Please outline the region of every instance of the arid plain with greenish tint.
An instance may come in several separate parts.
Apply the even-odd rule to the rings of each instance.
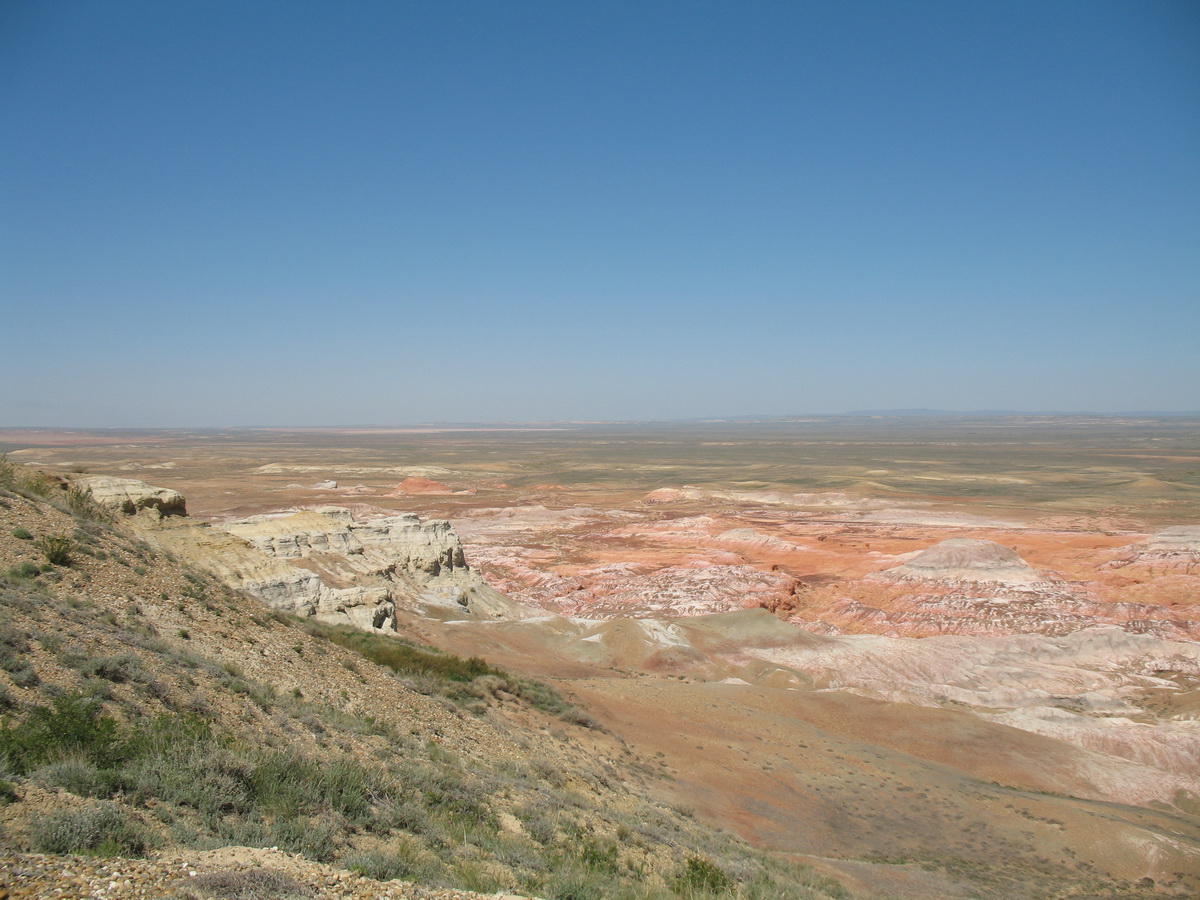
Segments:
[[[452,522],[470,568],[513,602],[513,614],[466,617],[398,609],[393,626],[400,634],[553,682],[665,777],[654,781],[663,798],[766,849],[801,859],[868,897],[1192,897],[1200,888],[1200,463],[1200,419],[1178,417],[991,417],[852,417],[620,426],[589,424],[495,428],[0,432],[11,460],[50,472],[131,478],[184,494],[190,519],[238,533],[239,521],[265,515],[282,530],[289,514],[339,507],[360,523],[405,513]],[[354,586],[317,554],[294,562],[338,590]]]

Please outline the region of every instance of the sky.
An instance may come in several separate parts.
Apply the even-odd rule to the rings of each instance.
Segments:
[[[323,2],[6,0],[0,21],[0,426],[145,427],[665,419],[905,408],[1114,411],[1200,409],[1200,4],[1192,1],[912,2],[572,2]]]

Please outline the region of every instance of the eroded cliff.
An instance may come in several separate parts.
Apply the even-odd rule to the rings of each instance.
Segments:
[[[182,514],[184,499],[175,492],[127,479],[108,479],[99,492],[95,477],[80,482],[91,489],[97,502],[127,515],[129,523],[146,541],[216,575],[227,584],[242,589],[276,609],[369,630],[395,630],[397,609],[441,620],[507,617],[520,618],[528,612],[496,591],[467,563],[457,535],[449,522],[438,520],[423,521],[414,515],[377,515],[359,519],[347,507],[327,506],[287,511],[222,522],[202,522]]]

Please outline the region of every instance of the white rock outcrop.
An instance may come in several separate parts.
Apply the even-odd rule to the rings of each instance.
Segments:
[[[94,500],[101,505],[132,516],[141,510],[152,509],[163,515],[186,516],[186,505],[184,497],[178,492],[170,489],[155,487],[141,481],[102,475],[72,475],[70,479],[78,488],[90,490]]]
[[[518,618],[529,613],[491,587],[466,562],[458,537],[449,521],[422,521],[414,515],[383,516],[358,521],[347,508],[320,507],[208,525],[198,523],[154,529],[150,538],[278,609],[371,630],[394,630],[397,610],[439,619]]]
[[[1191,573],[1200,563],[1200,525],[1180,525],[1163,529],[1144,540],[1127,546],[1116,552],[1120,554],[1105,565],[1111,568],[1123,568],[1127,566],[1147,566],[1169,571],[1174,570]]]
[[[1169,527],[1158,532],[1138,547],[1140,556],[1163,559],[1180,558],[1200,558],[1200,525]]]
[[[952,538],[941,542],[921,552],[902,565],[887,570],[881,575],[898,580],[931,580],[955,582],[1032,583],[1043,579],[1014,550],[992,541],[964,538]]]
[[[349,509],[333,506],[295,510],[221,523],[202,523],[187,517],[184,498],[176,492],[125,479],[88,476],[79,478],[80,485],[90,487],[98,503],[129,512],[152,508],[163,515],[136,516],[130,521],[143,538],[280,610],[371,630],[395,630],[398,611],[446,620],[525,617],[529,611],[492,588],[466,561],[459,539],[449,521],[423,521],[411,514],[356,519]]]

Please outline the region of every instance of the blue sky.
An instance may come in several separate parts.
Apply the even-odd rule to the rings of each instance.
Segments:
[[[1200,409],[1200,4],[1192,2],[430,2],[8,2],[0,9],[0,323],[0,425],[171,426],[673,418],[899,408],[1067,410]]]

